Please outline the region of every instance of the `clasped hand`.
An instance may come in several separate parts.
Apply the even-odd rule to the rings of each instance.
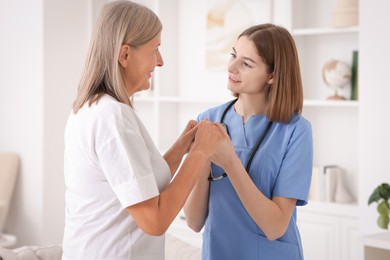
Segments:
[[[195,127],[196,131],[194,139],[190,149],[193,150],[198,150],[204,153],[209,159],[209,160],[223,168],[227,167],[232,158],[236,155],[232,144],[230,138],[225,129],[221,124],[208,121],[209,120],[205,119],[197,123]]]

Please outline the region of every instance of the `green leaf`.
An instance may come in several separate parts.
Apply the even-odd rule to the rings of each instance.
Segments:
[[[380,186],[378,186],[373,192],[370,196],[368,201],[368,205],[369,205],[373,202],[378,202],[381,198],[379,191],[380,190]]]
[[[389,215],[389,208],[387,202],[383,201],[382,202],[378,204],[377,208],[377,212],[378,211],[380,215]]]
[[[388,200],[390,197],[390,188],[389,184],[385,183],[384,183],[379,186],[379,194],[384,200]]]
[[[377,223],[380,228],[384,229],[388,229],[389,220],[389,216],[387,215],[380,215],[378,218]]]

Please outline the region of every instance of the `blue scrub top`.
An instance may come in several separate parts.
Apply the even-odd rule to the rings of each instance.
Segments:
[[[270,242],[266,237],[263,232],[252,219],[245,209],[233,187],[228,177],[220,180],[210,182],[209,208],[203,235],[202,260],[232,260],[243,259],[247,260],[256,259],[278,260],[285,259],[294,260],[303,259],[303,251],[299,232],[296,223],[296,207],[294,210],[286,232],[281,238]],[[313,150],[311,125],[302,115],[294,115],[289,123],[274,122],[256,154],[252,162],[249,172],[250,177],[262,193],[270,199],[274,196],[278,196],[297,199],[297,206],[307,204],[312,172]],[[236,152],[245,167],[253,147],[267,126],[268,122],[266,115],[258,115],[250,117],[244,125],[241,117],[232,106],[225,115],[224,122],[227,126],[229,134]],[[220,122],[222,113],[230,102],[220,106],[212,108],[199,115],[198,121],[207,117],[210,121]],[[221,175],[224,171],[219,167],[213,164],[212,169],[214,177]]]

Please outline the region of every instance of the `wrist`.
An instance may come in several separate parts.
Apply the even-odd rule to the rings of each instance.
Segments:
[[[238,157],[236,156],[235,156],[229,160],[227,160],[225,166],[224,164],[223,168],[228,175],[235,172],[238,172],[238,168],[242,168],[243,167],[242,163]]]
[[[209,172],[209,168],[211,164],[211,162],[209,156],[202,150],[191,150],[188,154],[186,158],[191,158],[190,160],[194,161],[201,169],[202,167],[202,171],[206,171]]]
[[[177,141],[165,152],[164,157],[166,156],[173,157],[177,157],[181,159],[186,153],[185,149],[182,148],[182,144],[181,146]]]

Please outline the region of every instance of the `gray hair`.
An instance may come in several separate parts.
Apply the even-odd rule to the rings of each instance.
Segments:
[[[76,99],[73,104],[73,112],[77,113],[80,108],[87,102],[91,104],[98,101],[102,95],[107,94],[121,102],[132,106],[130,99],[127,94],[120,66],[118,61],[120,49],[122,45],[126,44],[131,47],[136,48],[148,42],[160,33],[162,29],[162,25],[160,20],[154,12],[145,6],[126,0],[119,0],[107,4],[103,7],[94,29],[83,73],[78,87],[78,91]]]

